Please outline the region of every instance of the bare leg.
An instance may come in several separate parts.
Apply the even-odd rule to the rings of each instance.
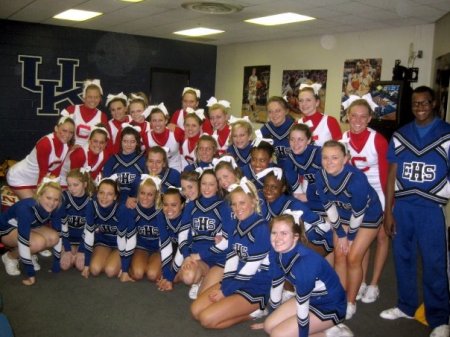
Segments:
[[[388,254],[389,250],[389,239],[384,229],[380,228],[376,237],[377,241],[377,245],[375,255],[374,263],[374,267],[372,279],[370,285],[377,285],[379,282]]]
[[[214,266],[209,269],[209,270],[203,279],[201,285],[199,289],[198,294],[200,294],[207,289],[221,281],[223,277],[223,273],[224,269],[218,266]]]
[[[161,257],[159,252],[158,252],[151,254],[148,259],[146,274],[148,280],[154,282],[160,278],[161,276]]]
[[[109,255],[106,260],[105,267],[105,272],[108,277],[113,278],[111,277],[116,277],[118,276],[121,269],[121,263],[120,254],[118,249],[113,249]]]
[[[17,195],[20,200],[27,198],[31,198],[33,197],[36,190],[34,189],[17,189],[11,188],[12,191]]]
[[[94,276],[98,276],[104,270],[106,263],[108,257],[112,251],[112,249],[108,247],[102,246],[95,246],[93,252],[90,264],[90,273]]]
[[[132,259],[129,272],[131,277],[136,280],[141,280],[144,276],[146,272],[147,266],[147,261],[149,257],[149,255],[147,251],[140,249],[135,249],[135,251],[132,257]]]

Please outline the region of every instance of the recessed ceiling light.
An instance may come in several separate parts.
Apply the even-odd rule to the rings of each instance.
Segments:
[[[199,36],[203,36],[221,33],[225,32],[221,30],[219,30],[206,28],[202,27],[198,27],[198,28],[189,29],[175,32],[173,33],[179,35],[192,36],[196,37]]]
[[[54,16],[53,18],[58,19],[76,21],[84,21],[100,15],[102,15],[102,13],[98,12],[86,11],[82,10],[70,9],[66,11],[65,11]]]
[[[315,18],[307,16],[294,13],[283,13],[279,14],[263,17],[246,20],[244,21],[246,22],[263,25],[269,26],[285,24],[304,21],[314,20]]]

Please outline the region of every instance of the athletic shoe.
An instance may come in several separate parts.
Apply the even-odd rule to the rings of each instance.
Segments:
[[[8,254],[8,252],[7,252],[3,254],[1,258],[4,264],[7,274],[11,276],[17,276],[21,274],[20,270],[19,269],[19,261],[18,259],[10,258]]]
[[[188,294],[189,298],[193,300],[197,299],[198,295],[198,291],[200,286],[200,283],[196,283],[192,284]]]
[[[430,335],[430,337],[448,337],[450,336],[450,332],[449,325],[443,324],[433,329]]]
[[[362,282],[357,295],[356,298],[357,301],[361,300],[364,296],[366,292],[367,288],[367,284],[364,282]]]
[[[39,251],[39,255],[40,255],[44,257],[48,257],[52,256],[52,252],[49,250],[44,250],[40,252]]]
[[[295,296],[295,292],[287,290],[284,290],[283,288],[282,295],[281,303],[284,303]]]
[[[262,309],[258,309],[251,313],[250,312],[250,317],[255,320],[266,316],[268,315],[268,311],[267,309],[261,310]]]
[[[356,304],[354,304],[350,302],[347,303],[346,318],[344,319],[349,320],[353,317],[356,312]]]
[[[362,302],[365,303],[372,303],[376,301],[380,294],[380,293],[379,289],[377,285],[368,285],[365,292],[361,299]]]
[[[353,337],[354,335],[352,331],[344,324],[341,323],[341,324],[336,325],[326,330],[325,331],[325,336],[328,337]]]
[[[393,320],[395,320],[399,318],[413,319],[414,318],[406,314],[397,307],[395,307],[383,311],[380,313],[380,317],[384,319]]]
[[[38,259],[37,255],[32,255],[31,258],[33,266],[35,271],[39,271],[41,268],[39,262],[38,264]]]

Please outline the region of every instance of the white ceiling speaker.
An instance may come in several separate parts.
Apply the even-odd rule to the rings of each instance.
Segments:
[[[240,11],[245,7],[238,5],[233,4],[218,2],[205,2],[202,1],[198,2],[187,2],[182,4],[181,6],[186,9],[205,14],[225,15],[235,13]]]

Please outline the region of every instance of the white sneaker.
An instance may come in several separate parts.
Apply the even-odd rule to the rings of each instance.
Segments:
[[[284,303],[295,296],[296,295],[295,292],[287,290],[284,290],[283,288],[282,295],[281,303]]]
[[[20,270],[19,269],[19,261],[18,259],[10,258],[8,254],[8,252],[7,252],[3,254],[1,258],[4,264],[7,274],[11,276],[17,276],[21,274]]]
[[[344,319],[349,320],[350,320],[356,312],[356,304],[354,304],[350,302],[347,303],[346,318]]]
[[[261,310],[262,309],[258,309],[251,313],[250,312],[250,317],[255,320],[266,316],[268,315],[268,311],[267,309]]]
[[[372,303],[376,301],[379,296],[380,292],[378,286],[376,285],[368,285],[365,292],[361,299],[362,302],[365,303]]]
[[[450,330],[449,325],[443,324],[433,329],[430,335],[430,337],[449,337],[450,335]]]
[[[38,264],[38,259],[37,255],[32,255],[31,258],[33,266],[35,271],[39,271],[41,268],[39,262]]]
[[[367,284],[364,282],[362,282],[357,295],[356,298],[357,301],[361,300],[364,296],[368,287],[367,288]]]
[[[413,317],[410,316],[406,314],[397,307],[395,307],[383,311],[380,313],[380,317],[384,319],[393,320],[400,318],[412,319]]]
[[[200,286],[200,283],[196,283],[192,284],[188,294],[189,298],[193,300],[197,299],[198,295],[198,291]]]
[[[328,337],[353,337],[354,335],[352,331],[344,324],[341,323],[341,324],[336,325],[326,330],[325,331],[325,336]]]
[[[40,255],[44,257],[48,257],[52,256],[52,252],[49,250],[44,250],[40,252],[39,251],[39,255]]]

